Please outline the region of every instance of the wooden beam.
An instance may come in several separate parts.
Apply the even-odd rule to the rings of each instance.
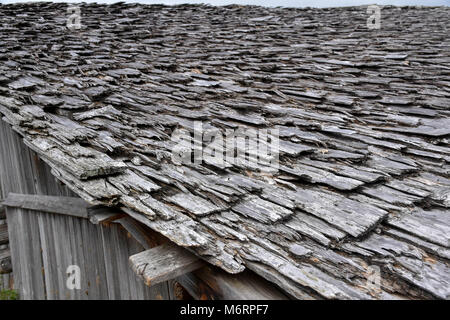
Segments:
[[[81,198],[71,197],[48,196],[40,195],[34,195],[10,193],[3,203],[4,207],[9,207],[26,209],[36,211],[60,214],[74,216],[84,218],[88,218],[87,208],[91,205]]]
[[[110,208],[102,206],[93,206],[88,208],[87,209],[87,210],[90,222],[97,225],[98,224],[102,223],[103,224],[107,224],[119,219],[125,217],[125,214],[117,209]]]
[[[129,259],[131,267],[136,274],[143,279],[145,284],[149,286],[173,279],[202,267],[204,263],[194,255],[188,251],[173,244],[167,243],[131,256]]]

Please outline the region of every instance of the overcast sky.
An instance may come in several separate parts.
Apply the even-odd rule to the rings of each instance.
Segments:
[[[169,4],[192,3],[206,3],[214,5],[224,5],[236,3],[237,4],[245,4],[269,6],[300,7],[304,7],[308,6],[313,7],[326,7],[347,6],[356,5],[377,4],[384,5],[388,4],[397,5],[425,5],[429,6],[442,5],[450,6],[450,0],[135,0],[126,2],[136,3],[135,2],[150,4],[158,3]],[[93,1],[89,0],[81,1],[71,0],[73,1],[52,1],[55,2],[68,2],[72,3],[77,2],[86,2],[109,3],[119,2],[116,0],[101,0]],[[0,0],[0,3],[29,2],[25,0]]]

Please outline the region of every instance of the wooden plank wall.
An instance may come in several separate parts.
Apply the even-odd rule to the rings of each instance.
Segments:
[[[154,288],[144,287],[128,266],[128,257],[132,254],[145,250],[137,242],[130,238],[122,228],[117,225],[107,228],[90,224],[89,220],[21,209],[7,208],[10,247],[12,254],[12,264],[14,272],[14,286],[19,292],[22,299],[144,299],[155,298],[166,299],[172,296],[171,287],[166,282]],[[53,177],[48,166],[32,151],[25,146],[20,136],[11,129],[10,125],[0,120],[0,155],[1,191],[0,198],[6,198],[9,193],[33,194],[77,197],[72,191]],[[66,273],[67,266],[76,262],[82,269],[83,280],[82,289],[88,292],[68,291],[66,287]]]
[[[134,273],[128,265],[128,256],[141,252],[145,249],[118,224],[114,223],[107,226],[101,225],[94,225],[87,219],[15,208],[7,208],[7,218],[12,229],[11,244],[13,251],[13,261],[15,270],[19,268],[21,284],[19,290],[22,299],[73,299],[77,300],[98,299],[131,299],[135,300],[152,299],[170,299],[168,283],[162,283],[151,288],[146,286]],[[72,290],[67,287],[67,268],[73,264],[80,268],[81,288]]]

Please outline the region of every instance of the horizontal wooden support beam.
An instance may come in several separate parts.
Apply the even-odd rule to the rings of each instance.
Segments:
[[[117,209],[114,209],[102,206],[94,206],[87,209],[90,222],[94,224],[107,224],[119,219],[120,219],[126,216],[123,212]]]
[[[60,214],[74,216],[84,218],[88,218],[87,208],[91,205],[81,198],[71,197],[45,196],[43,195],[33,195],[10,193],[7,198],[3,203],[4,207],[9,207],[25,209],[50,213]]]
[[[131,267],[136,274],[143,279],[146,285],[150,286],[176,278],[182,275],[193,271],[205,265],[201,260],[187,250],[170,243],[166,243],[161,245],[134,255],[129,258]]]

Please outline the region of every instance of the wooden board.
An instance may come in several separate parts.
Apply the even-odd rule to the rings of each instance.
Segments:
[[[54,213],[79,217],[88,218],[87,208],[89,207],[89,204],[81,198],[71,197],[62,197],[38,195],[22,194],[10,193],[4,202],[4,206],[9,207],[19,208],[50,213]]]
[[[203,266],[203,262],[194,255],[182,248],[176,246],[172,244],[167,243],[162,245],[137,254],[130,257],[130,264],[134,272],[143,279],[146,285],[151,286],[177,277],[195,270]]]

